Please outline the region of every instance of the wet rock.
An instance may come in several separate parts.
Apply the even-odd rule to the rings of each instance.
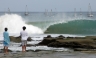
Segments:
[[[69,37],[69,36],[66,38],[71,39],[69,38],[73,39],[75,37]]]
[[[28,37],[27,41],[32,41],[31,37]]]
[[[51,35],[46,36],[48,37],[44,37],[47,38],[52,38]]]
[[[56,38],[57,39],[64,39],[66,38],[62,35],[61,35]]]
[[[21,37],[19,35],[18,37],[10,36],[10,41],[18,43],[21,42]]]
[[[41,45],[47,45],[52,42],[55,42],[57,40],[53,39],[44,39],[43,41],[38,44]]]
[[[38,44],[40,45],[47,45],[52,42],[55,42],[57,40],[53,38],[49,35],[46,37],[43,38],[45,39],[41,40],[43,41]]]
[[[21,41],[21,37],[19,35],[18,37],[10,36],[10,41],[18,43],[22,42]],[[27,41],[32,41],[31,37],[28,37]]]
[[[96,41],[93,40],[95,39],[92,39],[84,37],[77,37],[73,39],[73,37],[68,37],[65,39],[63,39],[64,37],[60,35],[58,38],[61,37],[60,39],[57,39],[57,37],[55,38],[50,36],[46,37],[44,37],[44,39],[38,44],[43,45],[47,45],[49,47],[63,47],[75,49],[75,50],[78,49],[78,48],[84,50],[82,49],[87,50],[92,49],[96,49]],[[92,36],[91,38],[93,38]]]

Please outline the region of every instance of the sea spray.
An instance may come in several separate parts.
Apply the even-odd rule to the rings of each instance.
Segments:
[[[5,27],[9,28],[8,29],[8,32],[11,33],[15,34],[19,34],[22,29],[22,26],[26,26],[27,27],[26,31],[30,34],[43,34],[43,31],[39,28],[35,26],[31,25],[33,24],[30,25],[26,24],[22,17],[20,15],[14,14],[6,14],[1,16],[0,17],[0,33],[2,33],[3,32]]]
[[[71,34],[86,35],[95,35],[96,34],[95,29],[96,31],[95,24],[96,26],[96,21],[94,17],[92,18],[93,17],[89,18],[91,17],[86,17],[85,13],[86,14],[85,12],[82,16],[77,15],[79,16],[75,17],[72,15],[74,13],[65,14],[67,13],[59,13],[53,16],[45,16],[41,14],[40,18],[37,13],[37,17],[35,14],[34,18],[30,18],[30,20],[34,20],[35,19],[39,21],[29,22],[31,21],[28,22],[27,20],[27,23],[37,26],[43,30],[43,32],[46,32],[50,34],[50,33],[53,34]]]
[[[79,17],[79,16],[75,18],[71,16],[70,18],[67,14],[63,13],[56,13],[56,14],[52,16],[47,16],[49,15],[45,16],[41,14],[41,16],[38,15],[40,14],[34,15],[36,16],[32,15],[34,17],[27,16],[27,19],[26,18],[27,21],[26,21],[29,25],[30,24],[37,26],[43,30],[43,32],[47,32],[45,31],[51,26],[56,24],[60,24],[67,23],[71,21],[78,20],[83,20],[84,19],[85,21],[85,18],[83,18]],[[29,22],[28,20],[32,20],[30,21]],[[30,17],[30,18],[29,19],[29,17]],[[35,19],[35,20],[34,21],[34,19]]]

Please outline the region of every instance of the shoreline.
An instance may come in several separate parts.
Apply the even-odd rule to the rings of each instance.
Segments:
[[[11,51],[10,49],[9,54],[6,54],[6,56],[3,51],[2,52],[0,52],[0,58],[96,58],[96,49],[89,49],[90,47],[89,48],[87,47],[87,48],[79,48],[77,47],[78,46],[77,43],[81,44],[82,43],[82,44],[90,44],[92,45],[95,44],[95,43],[92,42],[95,42],[96,36],[76,37],[74,38],[74,37],[67,37],[66,39],[64,36],[62,36],[61,35],[57,37],[52,37],[48,35],[48,36],[43,38],[43,40],[41,42],[43,42],[43,41],[45,42],[48,43],[49,41],[44,41],[46,38],[47,40],[53,40],[55,38],[55,41],[50,41],[50,45],[49,44],[44,46],[50,46],[51,44],[53,45],[52,42],[54,42],[55,43],[55,41],[58,43],[57,41],[61,42],[61,43],[64,43],[67,42],[67,46],[69,45],[70,46],[69,44],[72,44],[71,47],[66,47],[70,49],[69,51],[56,51],[54,48],[53,50],[39,50],[40,48],[34,51],[34,50],[27,50],[27,52],[26,53],[22,53],[22,51]],[[72,48],[72,46],[74,46],[74,43],[75,43],[75,48],[79,50],[74,50],[74,47],[72,51],[70,48]],[[55,48],[55,45],[50,47],[51,47]],[[41,46],[37,44],[37,46]],[[34,48],[33,46],[30,47]],[[16,37],[16,39],[19,37]],[[59,48],[59,47],[56,47],[56,48]],[[41,48],[43,48],[42,46]],[[86,46],[86,45],[83,45]],[[75,42],[73,43],[73,42]],[[68,44],[68,43],[70,43]],[[88,46],[90,46],[88,45]],[[64,48],[64,46],[63,47]],[[15,38],[14,39],[15,39]],[[16,40],[17,41],[17,40]],[[39,42],[40,43],[40,42]],[[72,43],[71,42],[72,42]],[[60,44],[60,43],[59,43]],[[28,48],[28,47],[27,48]],[[36,47],[37,48],[37,47]],[[88,49],[87,48],[88,48]]]
[[[29,37],[28,39],[28,43],[27,44],[28,49],[31,48],[32,48],[32,50],[36,49],[35,50],[39,48],[41,48],[41,50],[44,50],[42,48],[49,49],[49,47],[53,47],[50,49],[55,48],[66,48],[73,49],[75,51],[95,51],[96,49],[96,44],[95,46],[96,40],[96,36],[92,36],[80,37],[71,37],[73,36],[68,37],[70,36],[66,37],[62,35],[60,35],[56,37],[53,36],[53,37],[50,35],[46,35],[45,38],[44,36],[42,40],[33,40],[33,37]],[[21,49],[20,45],[21,39],[20,41],[20,37],[18,37],[10,36],[11,42],[14,42],[11,44],[16,44],[17,45],[16,48],[19,47],[19,49]],[[16,46],[12,45],[11,48]],[[37,37],[35,38],[39,38],[41,37]],[[46,47],[42,47],[43,46],[47,46]],[[41,47],[37,47],[40,46],[41,46]],[[12,50],[14,50],[13,48]],[[17,44],[18,43],[20,44]]]
[[[35,49],[35,50],[39,48],[45,48],[46,49],[50,47],[55,48],[66,48],[73,49],[75,51],[95,51],[96,49],[96,44],[95,46],[96,40],[96,36],[92,36],[80,37],[74,37],[70,36],[66,37],[62,35],[60,35],[56,37],[50,35],[46,35],[45,38],[44,36],[42,40],[33,40],[33,37],[29,37],[29,41],[28,42],[30,43],[27,44],[28,50],[31,46],[31,48],[35,48],[31,50],[34,50]],[[11,40],[11,42],[14,42],[11,44],[17,44],[16,48],[19,47],[21,49],[20,45],[21,40],[20,42],[20,37],[18,37],[10,36]],[[37,46],[47,46],[45,47],[35,47]],[[35,38],[39,38],[41,37],[37,37]],[[16,43],[20,43],[18,44]],[[10,47],[12,48],[12,46]],[[13,48],[12,50],[14,50]],[[14,47],[16,46],[13,46]]]
[[[24,53],[20,52],[9,52],[8,54],[0,53],[0,58],[96,58],[96,53],[92,53],[78,52],[73,52],[75,51],[69,52],[63,52],[49,51],[39,51],[37,52],[29,51]]]

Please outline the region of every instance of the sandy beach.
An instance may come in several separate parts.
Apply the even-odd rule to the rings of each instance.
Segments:
[[[17,53],[11,52],[7,53],[9,54],[0,53],[0,58],[96,58],[96,53],[90,53],[86,52],[88,53],[80,52],[73,52],[75,51],[71,52],[63,52],[49,51],[42,51],[34,52],[30,51],[25,53],[19,52],[15,52]]]

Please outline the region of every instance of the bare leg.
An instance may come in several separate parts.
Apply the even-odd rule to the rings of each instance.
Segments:
[[[22,46],[22,52],[24,52],[24,46]]]
[[[5,52],[7,55],[8,51],[8,47],[6,47]]]
[[[26,46],[25,44],[24,47],[25,50],[24,50],[26,53]]]
[[[8,54],[8,47],[4,46],[4,53]]]
[[[4,54],[5,52],[6,47],[4,45]]]

